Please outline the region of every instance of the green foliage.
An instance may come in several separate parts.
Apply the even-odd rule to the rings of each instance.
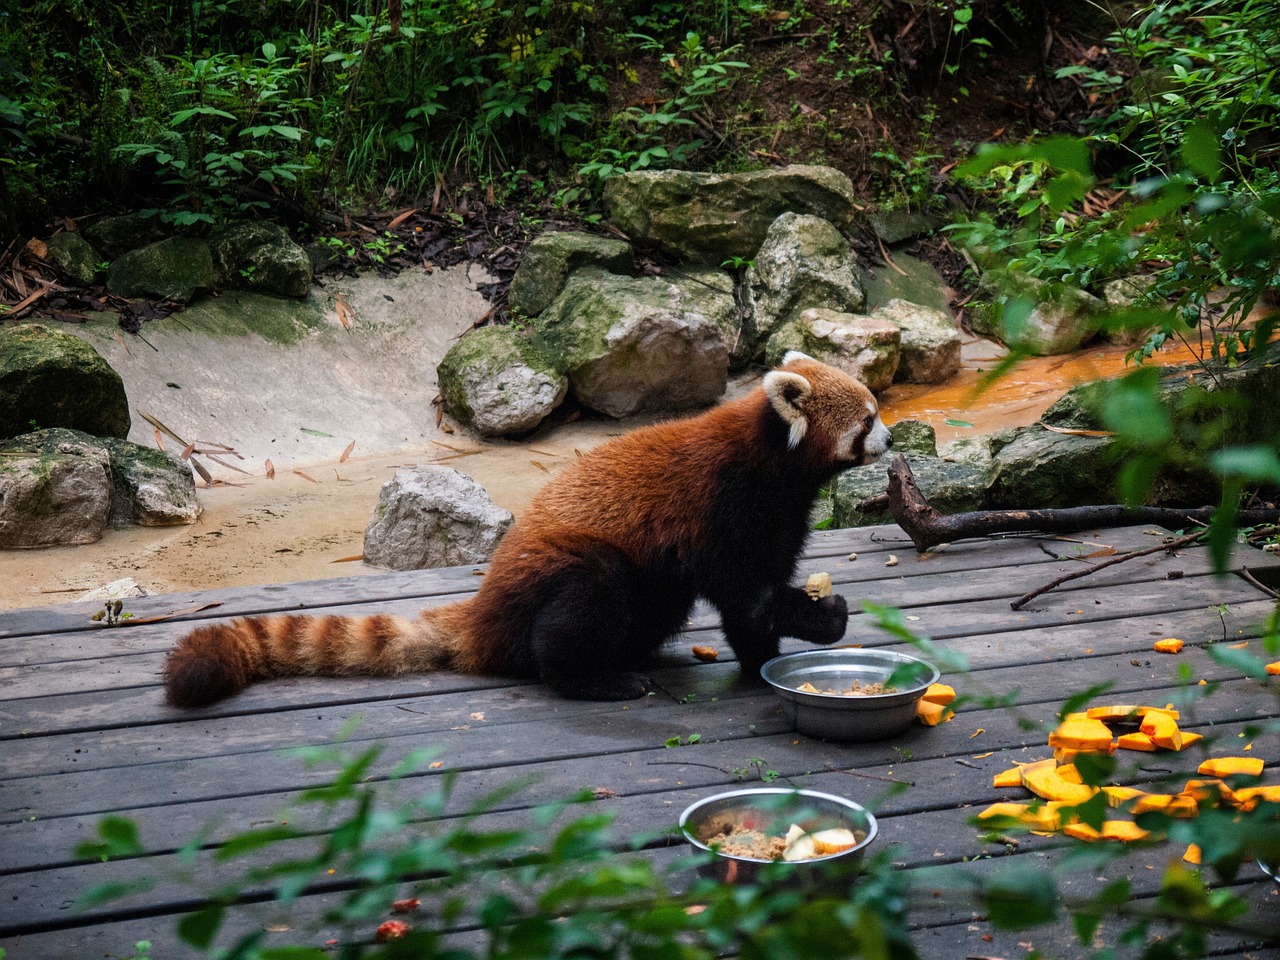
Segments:
[[[748,67],[747,63],[730,58],[738,52],[737,47],[714,52],[704,46],[702,37],[690,31],[674,52],[668,52],[660,41],[638,34],[630,35],[630,39],[638,41],[642,49],[656,55],[662,66],[662,79],[670,94],[663,102],[646,108],[638,105],[627,106],[612,118],[607,130],[591,151],[588,160],[578,169],[581,175],[603,180],[621,172],[687,166],[708,141],[698,132],[707,125],[703,116],[714,108],[733,86],[735,73]]]
[[[1231,421],[1242,418],[1222,386],[1222,372],[1261,355],[1276,328],[1274,310],[1255,311],[1261,303],[1280,294],[1280,138],[1271,120],[1280,101],[1274,65],[1280,55],[1280,7],[1272,0],[1222,0],[1211,4],[1163,3],[1146,8],[1111,39],[1132,53],[1144,95],[1104,116],[1090,139],[1053,138],[984,150],[956,172],[990,202],[975,218],[952,228],[980,268],[1040,281],[1039,295],[1050,297],[1075,290],[1100,292],[1104,282],[1155,270],[1133,307],[1104,312],[1098,323],[1113,330],[1152,331],[1129,358],[1139,363],[1173,340],[1199,351],[1208,388],[1184,393],[1180,408],[1169,405],[1155,371],[1138,371],[1097,391],[1095,407],[1122,442],[1121,492],[1127,501],[1140,503],[1161,471],[1210,462],[1221,476],[1220,509],[1210,540],[1216,561],[1223,563],[1234,535],[1234,512],[1240,496],[1251,486],[1280,486],[1277,436],[1248,437],[1248,451],[1232,451]],[[1126,157],[1116,184],[1126,191],[1105,206],[1085,203],[1098,185],[1094,157]],[[1028,312],[1035,302],[1018,283],[999,295],[1007,318]],[[1103,92],[1121,89],[1115,77],[1089,77]]]

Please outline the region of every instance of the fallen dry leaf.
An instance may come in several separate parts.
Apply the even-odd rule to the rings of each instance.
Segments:
[[[341,463],[346,461],[351,454],[357,442],[353,440],[349,443],[340,456],[339,461]]]
[[[353,320],[357,318],[355,312],[345,300],[344,296],[339,292],[335,297],[335,306],[339,320],[345,329],[350,330]]]
[[[1037,425],[1051,432],[1067,435],[1095,437],[1103,437],[1116,436],[1113,431],[1066,428],[1057,427],[1038,422]]]
[[[405,222],[411,216],[419,212],[419,208],[414,207],[406,210],[394,217],[387,225],[387,230],[393,230]]]
[[[264,464],[265,468],[265,474],[268,479],[274,479],[275,475],[275,469],[271,460],[267,459]]]
[[[292,472],[301,477],[313,483],[320,483],[306,473],[295,468]]]
[[[483,721],[485,718],[485,713],[477,711],[470,714],[470,719],[477,721]]]

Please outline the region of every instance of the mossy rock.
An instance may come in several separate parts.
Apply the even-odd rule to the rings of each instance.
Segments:
[[[91,346],[76,336],[39,324],[23,324],[0,329],[0,438],[16,436],[38,428],[67,427],[98,436],[126,437],[132,423],[122,378]]]

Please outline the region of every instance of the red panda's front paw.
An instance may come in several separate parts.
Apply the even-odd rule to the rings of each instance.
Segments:
[[[811,603],[812,615],[811,630],[801,638],[817,644],[826,645],[836,643],[845,636],[849,614],[847,602],[842,595],[830,595]]]

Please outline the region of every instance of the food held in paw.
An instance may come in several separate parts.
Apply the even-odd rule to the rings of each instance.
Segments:
[[[832,581],[829,573],[819,572],[810,575],[807,579],[805,586],[805,593],[814,601],[832,595]]]

